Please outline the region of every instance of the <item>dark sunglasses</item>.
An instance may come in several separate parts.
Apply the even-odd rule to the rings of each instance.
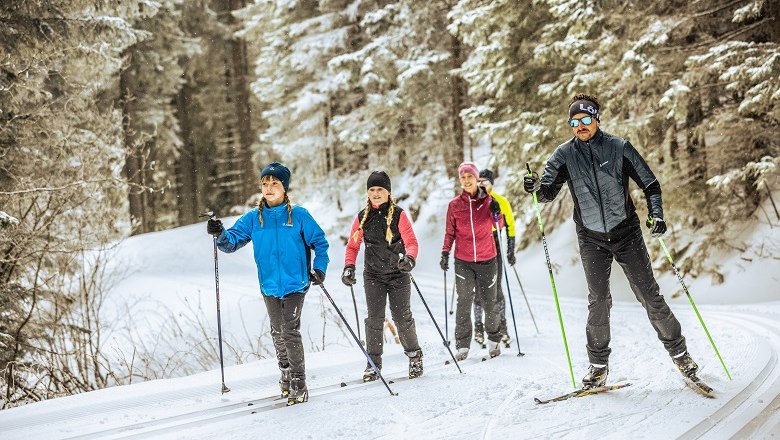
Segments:
[[[593,117],[589,116],[586,116],[579,119],[575,119],[573,118],[568,121],[570,126],[573,127],[578,127],[581,123],[584,125],[590,125],[593,121]]]

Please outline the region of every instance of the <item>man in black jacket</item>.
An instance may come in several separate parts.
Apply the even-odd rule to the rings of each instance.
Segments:
[[[530,193],[537,192],[539,202],[549,202],[555,199],[564,183],[568,184],[574,203],[574,215],[581,257],[589,290],[589,313],[586,326],[587,348],[590,364],[589,370],[583,381],[584,387],[595,387],[605,384],[608,372],[611,297],[609,283],[612,260],[616,260],[621,266],[636,297],[645,309],[652,326],[677,367],[684,375],[694,375],[698,367],[688,353],[680,324],[659,292],[659,287],[654,277],[647,249],[643,240],[639,219],[628,189],[629,178],[635,181],[644,192],[652,221],[646,222],[653,236],[658,237],[666,232],[666,224],[664,220],[660,185],[644,159],[628,141],[611,135],[600,130],[600,106],[596,98],[588,95],[576,95],[571,99],[568,115],[574,137],[557,148],[548,160],[541,178],[535,173],[524,178],[524,190]]]

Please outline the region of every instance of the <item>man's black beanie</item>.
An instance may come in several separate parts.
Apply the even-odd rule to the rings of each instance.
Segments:
[[[479,177],[488,180],[492,186],[494,183],[494,174],[492,170],[488,169],[484,169],[479,172]]]

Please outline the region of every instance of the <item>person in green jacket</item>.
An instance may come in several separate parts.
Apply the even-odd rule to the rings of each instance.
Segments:
[[[494,200],[498,201],[501,211],[501,215],[499,219],[499,227],[504,226],[507,232],[506,259],[507,263],[513,266],[516,262],[515,251],[515,230],[514,217],[511,205],[507,199],[493,190],[494,174],[491,169],[484,169],[479,172],[478,183],[484,187]],[[497,303],[500,315],[500,325],[499,329],[502,336],[502,341],[508,348],[510,339],[508,333],[507,327],[505,299],[502,287],[503,269],[502,257],[499,251],[497,255]],[[484,343],[483,309],[480,303],[475,299],[474,305],[475,341],[480,344]],[[500,249],[500,232],[494,228],[493,233],[496,244],[496,250]]]

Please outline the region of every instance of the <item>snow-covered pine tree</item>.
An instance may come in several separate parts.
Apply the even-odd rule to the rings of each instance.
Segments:
[[[157,8],[133,25],[148,34],[147,38],[127,49],[125,53],[126,64],[121,73],[119,81],[126,155],[124,172],[129,184],[129,208],[133,234],[149,232],[178,225],[174,167],[182,144],[174,99],[183,84],[183,71],[179,60],[188,58],[200,51],[197,42],[187,36],[181,27],[181,2],[177,0],[160,1]]]
[[[768,173],[778,154],[778,142],[770,135],[777,126],[777,64],[778,2],[755,1],[733,2],[597,2],[586,5],[570,0],[541,0],[517,8],[514,2],[461,0],[453,11],[451,28],[459,30],[473,49],[462,70],[475,104],[463,114],[474,129],[491,137],[499,147],[497,154],[510,173],[508,196],[519,206],[531,207],[519,186],[525,160],[541,164],[558,144],[571,137],[564,114],[568,98],[577,91],[595,94],[602,99],[603,129],[627,138],[646,156],[662,183],[670,225],[697,230],[697,241],[718,242],[728,235],[723,232],[730,219],[753,215],[758,202],[767,196]],[[706,248],[689,248],[685,239],[678,246],[691,252],[686,264],[705,264]],[[546,214],[550,227],[570,216],[568,202],[564,210],[554,204]],[[715,191],[707,182],[722,188],[727,179],[730,192]],[[525,234],[523,246],[535,238]],[[737,174],[746,178],[716,178]],[[698,266],[692,275],[706,270]]]
[[[327,63],[334,56],[345,51],[352,27],[348,19],[348,6],[356,2],[345,0],[320,1],[306,0],[282,1],[260,1],[244,9],[241,14],[245,24],[241,35],[260,50],[255,62],[255,80],[251,85],[252,91],[262,104],[267,127],[259,137],[264,148],[271,151],[269,159],[282,160],[294,169],[299,168],[307,171],[295,174],[299,182],[323,177],[336,166],[334,148],[328,136],[330,122],[333,112],[334,101],[329,84],[333,79],[328,76]]]
[[[446,17],[440,12],[447,9],[446,1],[434,1],[423,5],[418,2],[399,1],[395,2],[363,2],[355,18],[355,33],[349,52],[331,59],[329,65],[333,80],[332,85],[339,104],[331,121],[330,132],[345,158],[341,162],[351,171],[388,165],[399,171],[411,167],[428,168],[441,163],[441,158],[450,156],[449,151],[457,151],[449,169],[455,169],[463,159],[463,138],[455,132],[456,122],[460,122],[459,107],[453,98],[453,83],[458,79],[453,70],[453,55],[450,50],[452,37],[446,30]]]
[[[7,407],[29,401],[101,387],[113,380],[100,364],[103,359],[97,350],[100,338],[98,273],[85,265],[86,250],[94,249],[128,231],[123,214],[126,210],[126,194],[120,177],[124,158],[122,147],[121,113],[115,109],[113,99],[123,50],[145,37],[129,25],[141,13],[139,1],[49,1],[0,2],[0,46],[4,55],[0,61],[0,207],[19,221],[17,227],[0,229],[0,298],[4,299],[3,309],[11,312],[2,318],[0,353],[2,376],[0,406]]]

